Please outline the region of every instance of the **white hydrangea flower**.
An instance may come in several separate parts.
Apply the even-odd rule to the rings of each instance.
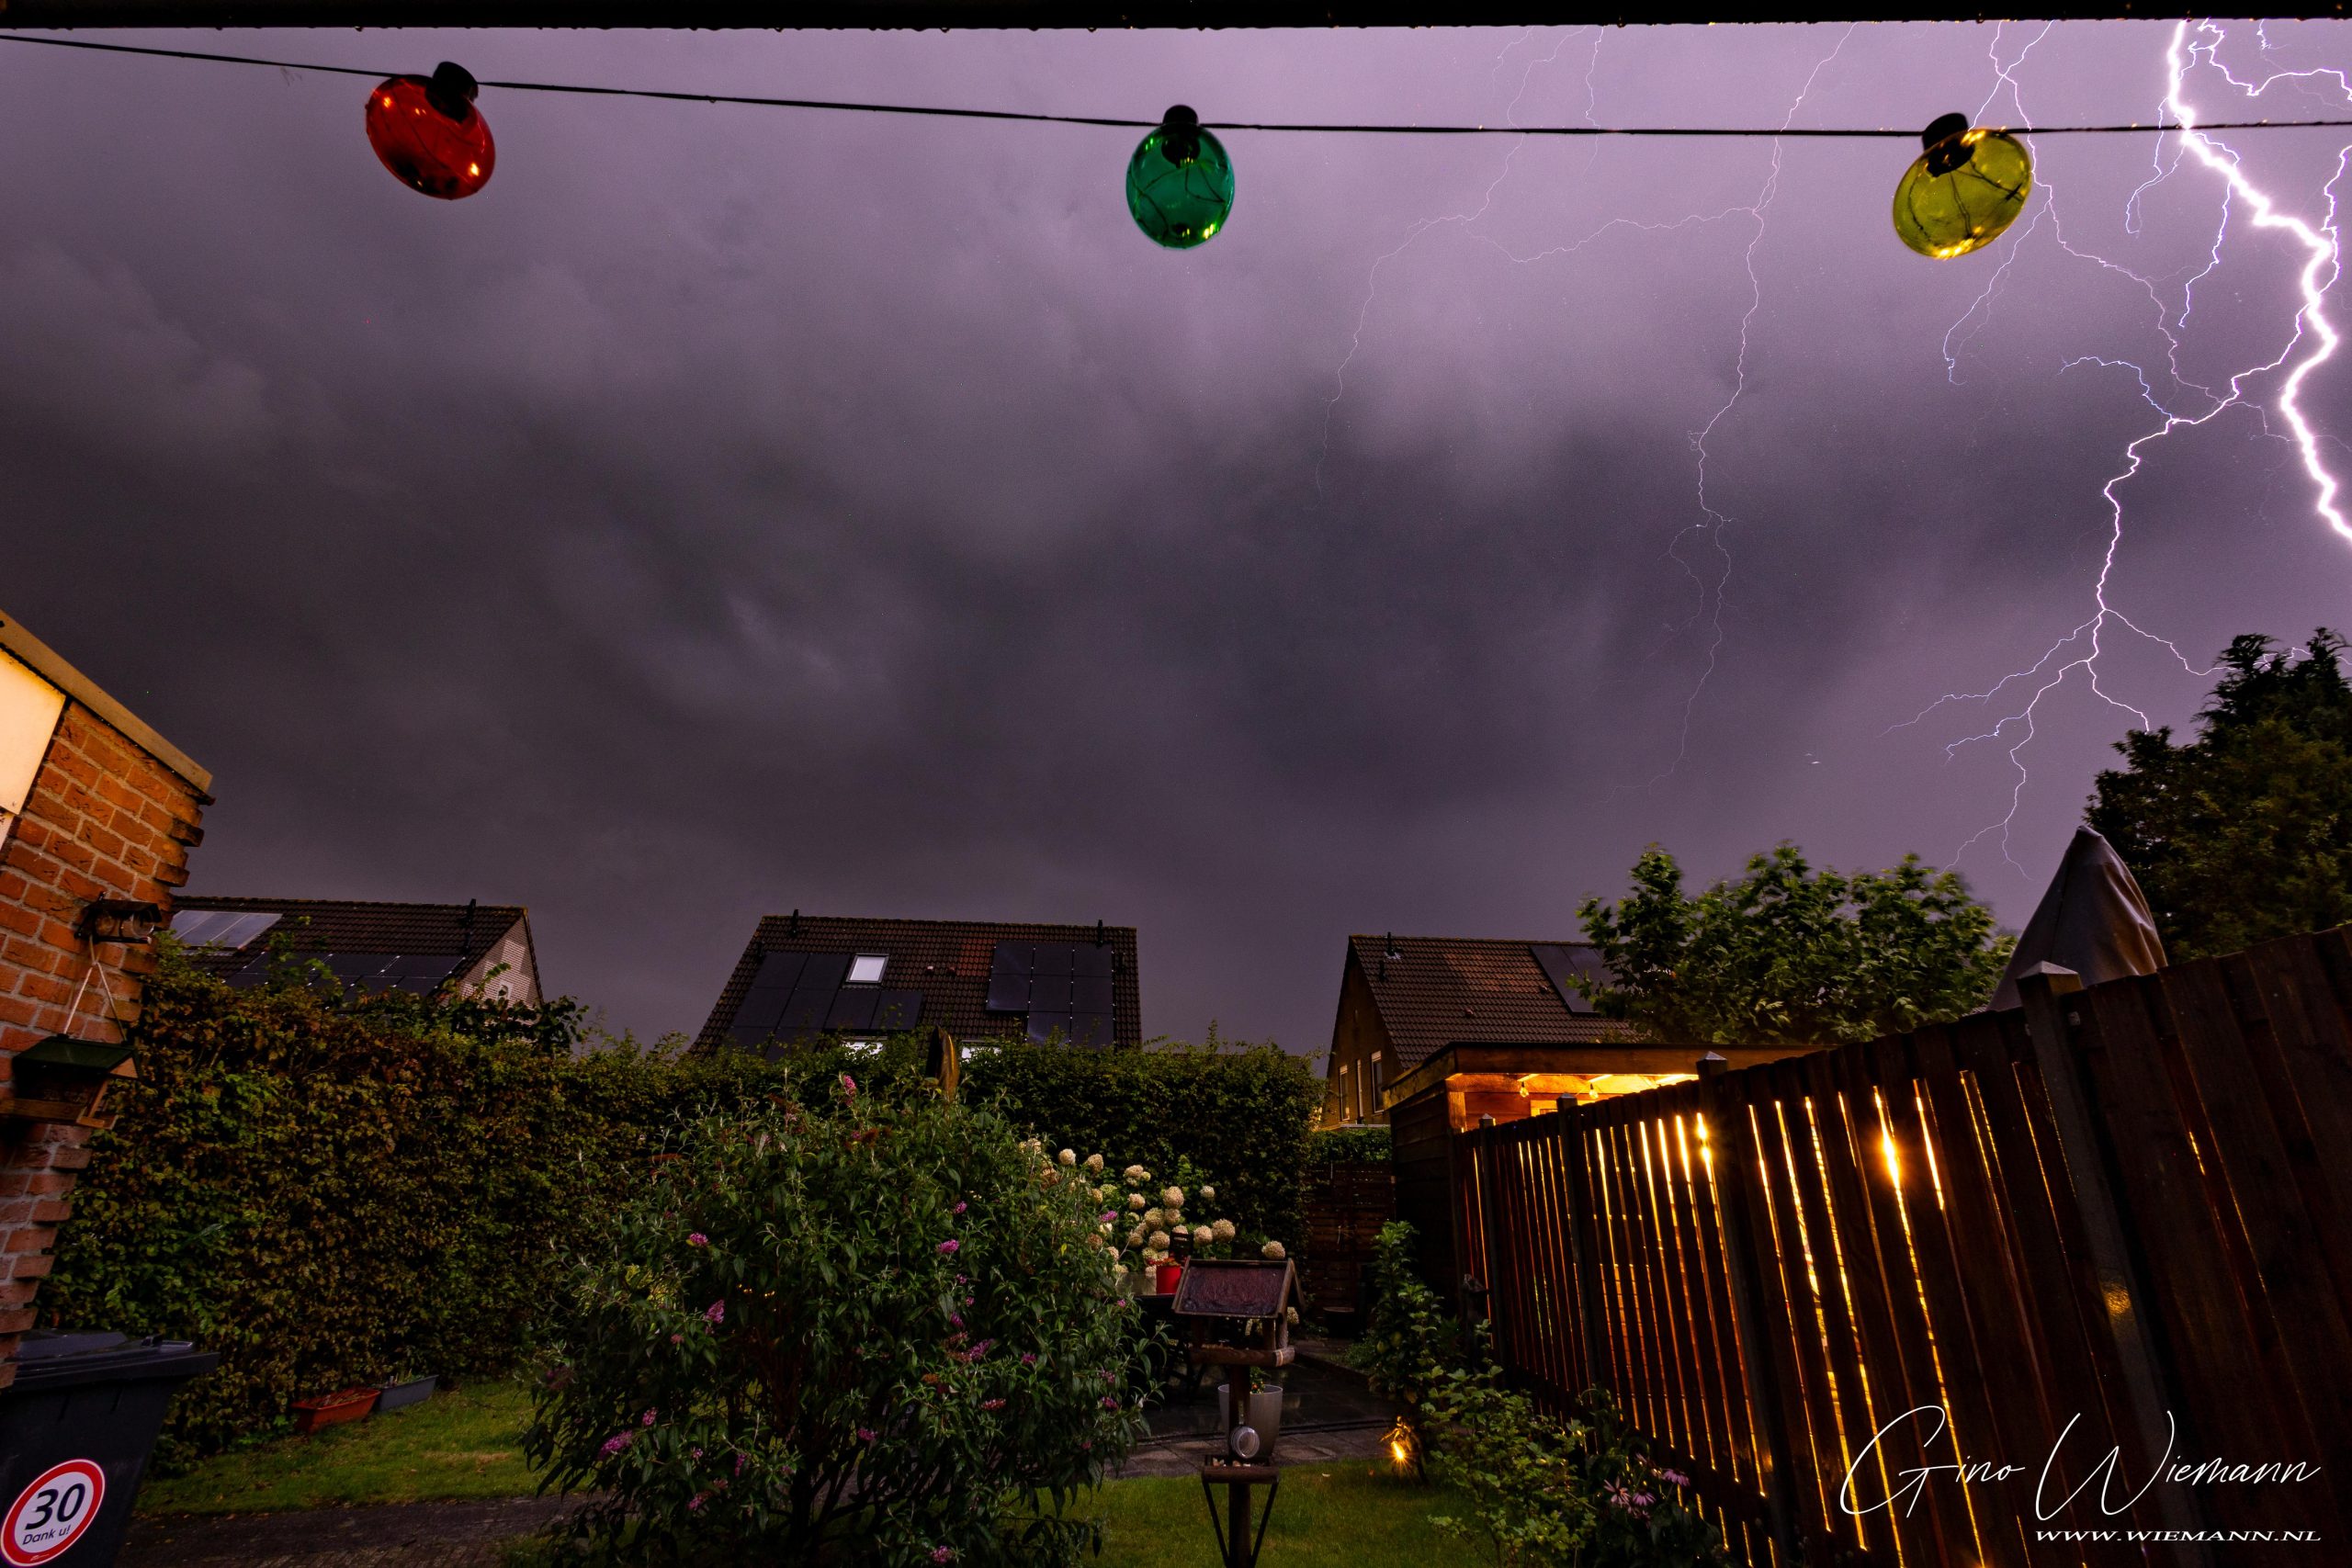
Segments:
[[[1078,1162],[1074,1151],[1069,1148],[1063,1148],[1058,1153],[1057,1157],[1059,1164],[1065,1167],[1074,1167]]]
[[[1197,1247],[1207,1247],[1216,1239],[1213,1227],[1203,1225],[1194,1228],[1192,1234],[1193,1242]]]
[[[1127,1196],[1127,1207],[1134,1211],[1141,1211],[1145,1209],[1147,1201],[1141,1192],[1130,1192]]]
[[[1099,1174],[1104,1169],[1104,1162],[1102,1156],[1099,1154],[1089,1155],[1084,1162],[1090,1172]]]
[[[1131,1247],[1139,1247],[1143,1245],[1146,1234],[1142,1228],[1138,1227],[1129,1231],[1126,1237],[1127,1245]]]
[[[1299,1321],[1298,1310],[1295,1307],[1285,1307],[1285,1321],[1291,1325],[1296,1325]]]
[[[1100,1235],[1106,1237],[1113,1234],[1113,1226],[1107,1223],[1098,1224],[1097,1229]]]
[[[1123,1263],[1114,1264],[1113,1272],[1114,1280],[1124,1280],[1129,1272],[1127,1266]]]
[[[1229,1219],[1218,1219],[1211,1227],[1215,1239],[1221,1242],[1234,1239],[1237,1228]]]
[[[1169,1247],[1171,1238],[1166,1231],[1155,1230],[1149,1236],[1149,1246],[1153,1248],[1164,1252]]]
[[[1183,1225],[1185,1222],[1184,1217],[1180,1210],[1170,1210],[1165,1211],[1162,1222],[1171,1229]]]
[[[1103,1246],[1105,1240],[1104,1235],[1099,1233],[1090,1233],[1087,1239],[1090,1247],[1100,1249]]]
[[[1204,1201],[1214,1201],[1216,1196],[1216,1190],[1212,1185],[1204,1184],[1198,1190],[1198,1198]]]
[[[1142,1217],[1145,1224],[1151,1225],[1159,1225],[1164,1220],[1164,1211],[1157,1206],[1145,1211]]]
[[[1121,1172],[1124,1180],[1132,1185],[1139,1186],[1148,1180],[1150,1173],[1138,1164],[1132,1164]]]
[[[1162,1191],[1161,1196],[1163,1204],[1169,1208],[1181,1209],[1186,1199],[1182,1189],[1171,1185]]]
[[[1269,1259],[1281,1259],[1286,1257],[1286,1251],[1282,1243],[1271,1239],[1261,1247],[1261,1256]]]
[[[1122,1250],[1115,1246],[1108,1249],[1108,1258],[1114,1262],[1118,1261],[1123,1256]]]

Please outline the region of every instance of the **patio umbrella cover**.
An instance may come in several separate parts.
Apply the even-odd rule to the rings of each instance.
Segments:
[[[1988,1008],[1995,1010],[2020,1006],[2018,979],[2046,962],[2075,971],[2086,986],[2127,976],[2151,974],[2166,962],[2149,906],[2133,875],[2103,836],[2086,827],[2077,830],[2048,890],[2026,926]]]

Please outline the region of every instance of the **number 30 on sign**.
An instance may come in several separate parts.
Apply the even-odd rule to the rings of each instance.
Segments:
[[[53,1467],[31,1482],[17,1498],[0,1526],[0,1553],[13,1568],[31,1568],[52,1562],[81,1539],[99,1512],[105,1491],[105,1475],[96,1461],[74,1458]]]

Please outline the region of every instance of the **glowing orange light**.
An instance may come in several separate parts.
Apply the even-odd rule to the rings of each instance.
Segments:
[[[430,78],[411,75],[390,78],[370,93],[364,120],[369,141],[383,165],[411,188],[439,199],[458,199],[477,193],[494,170],[495,150],[490,130],[472,102],[477,90],[473,78],[461,68],[445,62]]]

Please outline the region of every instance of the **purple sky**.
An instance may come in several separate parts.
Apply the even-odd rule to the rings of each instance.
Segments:
[[[361,81],[0,47],[0,604],[218,773],[197,891],[528,903],[546,976],[641,1034],[697,1027],[760,913],[1128,921],[1141,927],[1146,1029],[1326,1044],[1349,931],[1555,937],[1655,840],[1708,878],[1783,838],[1838,866],[1957,861],[2012,925],[2027,915],[2126,716],[2075,674],[2041,702],[2012,828],[2010,742],[1945,748],[2021,709],[2026,692],[1914,714],[2025,666],[2091,615],[2109,519],[2099,488],[2160,416],[2121,362],[2181,415],[2289,344],[2303,249],[2246,211],[2165,345],[2212,255],[2223,184],[2191,162],[2151,189],[2153,137],[2045,141],[2035,209],[1989,254],[1929,264],[1894,240],[1887,203],[1916,143],[1790,141],[1744,141],[1615,142],[1234,134],[1238,200],[1228,230],[1198,252],[1161,253],[1133,230],[1120,191],[1132,133],[484,93],[499,166],[480,197],[435,204],[384,175],[360,133]],[[2164,95],[2170,25],[1992,26],[1184,35],[153,34],[153,40],[421,72],[453,57],[481,75],[1147,116],[1183,100],[1206,118],[1777,125],[1811,124],[1911,126],[1981,106],[2030,45],[1986,120],[2151,120]],[[2246,404],[2143,448],[2107,602],[2202,665],[2234,633],[2342,625],[2352,553],[2318,515],[2269,374],[2245,382]],[[2158,722],[2185,723],[2207,687],[2162,648],[2109,621],[2099,685]],[[2304,130],[2235,138],[2255,182],[2315,220],[2342,142]],[[2220,57],[2241,78],[2352,64],[2340,24],[2233,30]],[[2209,118],[2346,114],[2333,77],[2280,81],[2256,108],[2207,68],[2190,92]],[[2352,376],[2339,361],[2308,378],[2302,402],[2332,463],[2352,468]]]

